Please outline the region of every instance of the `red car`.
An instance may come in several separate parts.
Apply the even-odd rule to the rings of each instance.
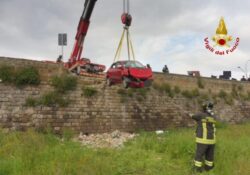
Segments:
[[[119,83],[123,83],[123,85],[125,88],[132,87],[143,87],[148,86],[151,84],[152,80],[152,71],[150,67],[148,65],[147,67],[137,61],[119,61],[114,63],[113,63],[107,72],[106,77],[107,83],[110,87],[113,84]]]

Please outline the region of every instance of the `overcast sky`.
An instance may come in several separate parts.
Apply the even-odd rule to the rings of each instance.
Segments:
[[[200,70],[202,75],[206,76],[222,74],[222,70],[233,70],[233,77],[240,78],[244,73],[236,67],[240,66],[244,69],[247,62],[250,58],[250,11],[250,0],[209,0],[205,1],[199,0],[131,0],[131,12],[133,19],[131,29],[131,34],[136,55],[136,59],[145,64],[149,63],[154,71],[161,71],[163,65],[167,64],[171,72],[176,73],[185,74],[189,70]],[[57,42],[58,33],[68,33],[68,46],[66,47],[64,56],[65,60],[69,57],[73,46],[76,30],[83,8],[84,0],[0,0],[0,56],[32,59],[39,60],[56,60],[61,50]],[[123,28],[120,19],[122,11],[122,0],[98,0],[92,16],[89,30],[84,45],[83,56],[89,58],[95,63],[105,64],[108,68],[113,61],[115,53]],[[223,16],[227,26],[228,32],[233,38],[240,37],[240,44],[236,51],[228,55],[222,56],[218,56],[208,51],[205,47],[204,38],[209,37],[210,40],[215,33],[221,16]],[[235,41],[229,43],[232,47]],[[250,60],[248,68],[250,71]],[[124,53],[123,58],[127,58]]]

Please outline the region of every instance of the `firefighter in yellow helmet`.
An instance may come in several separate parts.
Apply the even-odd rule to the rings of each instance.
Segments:
[[[215,116],[213,110],[213,103],[211,102],[207,102],[202,105],[203,108],[203,112],[195,114],[196,115],[190,114],[190,116],[197,122],[196,137],[196,145],[197,143],[194,164],[196,171],[201,172],[202,172],[203,168],[203,163],[204,165],[204,169],[207,171],[213,169],[214,165],[214,153],[216,140],[216,136],[215,134],[216,130],[215,125],[216,121],[215,120]]]

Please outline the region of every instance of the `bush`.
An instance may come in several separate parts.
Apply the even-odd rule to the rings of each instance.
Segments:
[[[160,92],[164,92],[163,84],[157,82],[153,82],[152,86],[153,86],[154,89]]]
[[[179,94],[181,91],[179,87],[178,86],[174,86],[174,92],[177,94]]]
[[[69,102],[69,100],[64,98],[63,98],[61,94],[57,92],[50,92],[48,93],[43,95],[40,100],[39,103],[40,104],[46,106],[52,107],[57,106],[57,105],[61,107],[65,107],[68,106]]]
[[[163,88],[165,92],[169,97],[173,98],[174,96],[174,92],[171,87],[171,85],[170,85],[166,83],[167,84],[163,84]]]
[[[26,99],[25,106],[33,107],[37,106],[38,103],[37,100],[31,97],[29,97]]]
[[[224,90],[220,90],[219,94],[218,95],[220,98],[225,99],[228,95]]]
[[[134,97],[134,89],[131,88],[127,90],[123,89],[119,89],[117,90],[117,94],[119,94],[121,98],[120,97],[120,102],[123,103],[125,103],[129,101],[129,97],[132,98]]]
[[[200,89],[204,89],[204,84],[201,78],[198,78],[197,80],[197,84]]]
[[[237,98],[239,94],[238,95],[238,91],[237,88],[235,84],[233,84],[232,87],[231,95],[235,98]]]
[[[168,92],[168,96],[171,98],[174,98],[175,95],[173,91],[172,90],[169,94]]]
[[[66,75],[59,77],[60,76],[56,76],[52,77],[51,81],[52,85],[56,90],[57,92],[62,93],[67,92],[65,91],[73,90],[75,89],[77,85],[77,81],[76,77],[74,77],[67,75]]]
[[[250,91],[248,91],[247,94],[247,100],[250,101]]]
[[[39,73],[37,69],[33,67],[29,67],[21,68],[16,71],[15,71],[13,66],[9,66],[3,65],[0,68],[0,79],[5,83],[13,83],[18,87],[26,85],[39,85],[40,83],[40,77]]]
[[[147,92],[151,89],[143,88],[134,89],[136,88],[131,88],[127,90],[123,89],[118,89],[117,92],[121,97],[121,102],[123,103],[128,102],[130,98],[133,99],[133,98],[137,100],[138,102],[142,102],[147,96]]]
[[[133,96],[134,98],[134,89],[131,88],[126,91],[122,92],[123,91],[118,92],[118,95],[120,92],[120,95],[124,96],[122,95],[127,96],[132,98]],[[118,89],[118,91],[119,91],[119,90]]]
[[[228,97],[224,99],[226,104],[231,105],[235,104],[234,103],[234,98],[231,96],[226,96]]]
[[[242,85],[239,85],[238,88],[239,91],[243,91],[244,89]]]
[[[200,93],[198,89],[196,88],[197,89],[193,89],[191,92],[191,93],[193,97],[197,97],[200,96]]]
[[[92,97],[98,93],[98,92],[95,88],[91,87],[83,87],[82,92],[83,90],[83,94],[81,95],[84,95],[86,97]]]
[[[201,96],[200,95],[200,93],[198,89],[194,89],[190,91],[188,90],[184,90],[182,93],[183,96],[187,98],[193,98]]]
[[[148,91],[146,88],[140,88],[136,90],[137,95],[142,96],[144,98],[146,98],[147,94],[147,90]]]
[[[206,101],[210,100],[209,99],[209,95],[205,93],[202,93],[200,96],[201,100]]]
[[[162,87],[164,91],[168,94],[171,93],[172,89],[170,85],[168,83],[164,83],[163,85],[162,83]]]
[[[193,98],[192,93],[190,91],[186,90],[184,90],[183,92],[182,90],[182,95],[187,98]]]
[[[35,99],[31,97],[29,97],[26,99],[25,106],[31,107],[35,107],[39,105],[47,106],[49,107],[53,107],[57,106],[64,107],[68,106],[70,100],[63,98],[61,94],[57,92],[49,92],[45,94],[44,95],[37,99]]]
[[[165,92],[169,97],[173,98],[174,96],[174,92],[171,87],[172,86],[167,83],[162,83],[164,84],[155,84],[153,87],[160,92]]]
[[[232,95],[230,95],[223,90],[220,90],[219,94],[218,95],[219,98],[223,99],[225,103],[229,105],[233,105],[234,104],[234,100]]]
[[[3,83],[10,83],[14,81],[14,76],[15,78],[14,73],[14,67],[6,66],[7,65],[2,65],[0,68],[0,78]]]
[[[246,101],[250,101],[250,92],[245,93],[247,94],[240,93],[239,95],[242,100]]]
[[[124,89],[119,89],[118,88],[117,93],[122,96],[126,96],[127,94],[126,90]],[[130,92],[132,93],[131,89]]]
[[[28,68],[24,68],[17,71],[15,78],[15,82],[16,86],[33,85],[39,85],[40,83],[40,77],[39,73],[37,69],[33,67],[26,67]]]

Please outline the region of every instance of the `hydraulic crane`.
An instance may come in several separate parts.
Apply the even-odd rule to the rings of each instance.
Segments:
[[[97,0],[85,0],[84,9],[78,25],[77,32],[75,38],[75,43],[70,57],[67,63],[65,63],[65,67],[71,71],[77,73],[77,74],[86,73],[95,73],[95,74],[103,72],[105,70],[105,66],[97,64],[91,63],[89,59],[85,58],[81,58],[81,56],[83,49],[83,45],[89,26],[90,22],[90,18],[91,16]]]
[[[103,65],[91,63],[89,59],[85,58],[81,58],[81,57],[83,50],[83,46],[85,38],[87,34],[90,22],[90,18],[91,16],[97,0],[85,0],[84,9],[79,22],[76,35],[75,38],[75,43],[70,57],[67,63],[64,64],[67,69],[78,74],[89,75],[94,76],[94,74],[97,74],[102,72],[105,70],[105,66]],[[132,21],[132,17],[129,12],[129,0],[123,0],[123,13],[121,17],[122,22],[124,25],[124,29],[122,37],[116,53],[115,59],[120,56],[122,46],[122,42],[126,32],[126,34],[128,53],[128,58],[130,61],[130,55],[132,51],[133,60],[134,59],[135,60],[134,52],[131,40],[130,38],[129,29],[130,26]]]

